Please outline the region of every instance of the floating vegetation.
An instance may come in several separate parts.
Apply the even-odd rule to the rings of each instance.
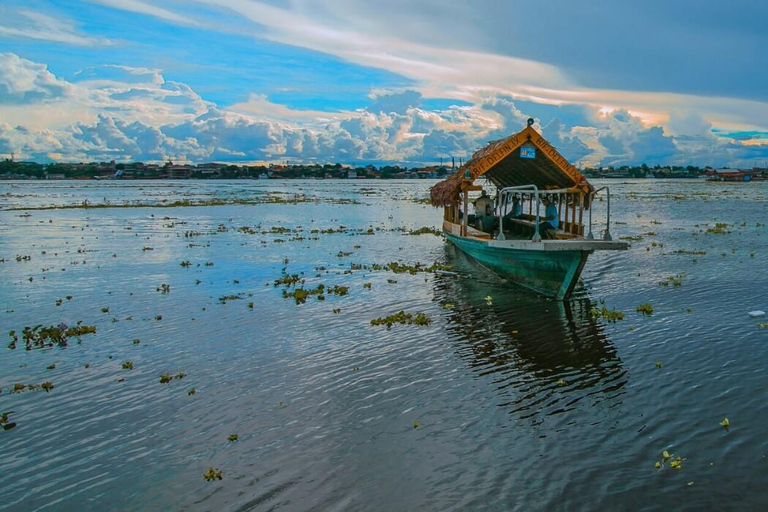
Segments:
[[[624,316],[623,312],[615,309],[610,311],[604,304],[602,308],[593,307],[589,311],[589,316],[593,319],[602,318],[609,322],[613,322],[614,323],[619,320],[623,320]]]
[[[768,321],[764,322],[757,322],[757,324],[756,324],[758,328],[764,328],[768,329]]]
[[[238,434],[230,434],[228,437],[228,441],[233,442],[238,440],[239,438]]]
[[[730,424],[729,420],[726,416],[723,421],[720,422],[720,426],[721,426],[727,430],[728,428],[729,430]]]
[[[102,313],[109,313],[109,307],[102,307],[101,310]]]
[[[671,283],[674,287],[678,287],[682,286],[682,280],[685,276],[685,271],[666,278],[658,283],[663,286],[669,286]]]
[[[238,295],[227,295],[219,298],[219,302],[222,304],[226,304],[227,302],[242,299],[242,297]]]
[[[451,270],[451,265],[440,264],[436,262],[429,266],[419,263],[412,265],[403,264],[398,262],[391,262],[386,265],[386,269],[397,274],[408,273],[413,275],[420,272],[433,273],[437,270]]]
[[[63,347],[67,346],[70,337],[76,337],[79,339],[83,334],[96,334],[96,327],[83,325],[78,321],[76,326],[69,328],[66,324],[62,323],[57,326],[43,327],[40,324],[32,328],[28,327],[24,327],[21,336],[25,343],[27,351],[33,348],[44,348],[56,345]],[[13,341],[7,347],[14,350],[19,340],[16,331],[10,331],[9,334]]]
[[[132,362],[131,361],[127,361],[122,364],[122,369],[128,370],[132,370],[134,366]]]
[[[368,282],[366,283],[364,283],[363,286],[364,289],[371,289],[372,287],[372,283]]]
[[[160,382],[161,384],[165,384],[169,383],[174,379],[178,380],[183,379],[186,375],[185,373],[181,372],[177,374],[172,376],[172,375],[165,373],[167,374],[162,374],[160,377]],[[195,393],[190,393],[193,394]]]
[[[170,292],[170,285],[166,284],[161,284],[160,286],[156,288],[156,291],[160,292],[165,294]]]
[[[353,253],[351,252],[347,252],[339,251],[336,256],[340,258],[349,256]]]
[[[163,317],[161,316],[163,315],[157,315],[153,318],[157,321],[161,321]]]
[[[303,283],[305,281],[297,274],[287,275],[287,274],[274,281],[274,285],[275,287],[283,285],[286,286],[290,286],[294,285],[299,282]]]
[[[184,260],[186,261],[182,261],[180,264],[181,267],[187,268],[192,266],[192,263],[188,260]]]
[[[647,303],[640,305],[636,307],[636,311],[641,313],[645,315],[651,315],[653,312],[653,308],[651,304]]]
[[[447,310],[451,310],[455,308],[455,305],[452,303],[446,303],[441,305],[442,308]]]
[[[492,296],[488,295],[490,296],[486,296],[485,299],[486,304],[490,306],[491,305],[493,304],[493,300]]]
[[[328,294],[333,294],[341,296],[347,295],[348,293],[349,287],[345,286],[334,285],[334,286],[326,290]]]
[[[223,480],[223,471],[210,467],[204,474],[203,476],[206,481]]]
[[[716,223],[714,227],[707,228],[706,233],[711,234],[728,234],[732,232],[728,230],[729,224],[723,223]]]
[[[341,311],[341,309],[339,308],[334,308],[332,311],[333,314],[339,314]]]
[[[416,421],[414,421],[412,425],[413,427],[413,429],[417,429],[420,425],[420,422]]]
[[[664,465],[668,463],[668,466],[673,469],[681,469],[683,460],[680,456],[675,457],[674,455],[670,455],[668,451],[665,449],[662,453],[662,461],[656,461],[654,465],[655,469],[661,469]]]
[[[370,321],[372,326],[386,325],[388,331],[392,326],[397,323],[407,325],[430,325],[433,321],[423,313],[419,313],[413,316],[411,313],[406,313],[402,310],[394,314],[384,317],[377,318]]]
[[[196,392],[195,388],[190,388],[192,389],[188,390],[188,396],[191,396],[196,394]]]
[[[2,426],[3,430],[11,430],[18,425],[14,422],[10,421],[9,416],[15,412],[13,411],[7,411],[0,414],[0,426]]]
[[[294,298],[297,305],[304,304],[309,296],[314,295],[322,296],[325,290],[325,285],[321,284],[317,288],[311,289],[298,288],[291,292],[286,291],[288,290],[283,290],[283,298]]]
[[[566,385],[567,384],[566,381],[561,378],[557,381],[557,385],[561,387]]]
[[[691,250],[679,249],[681,250],[677,250],[673,251],[674,254],[695,255],[697,255],[702,256],[707,254],[706,251],[701,250],[699,251],[695,250]]]
[[[412,230],[408,231],[408,235],[413,235],[432,234],[436,236],[442,236],[442,232],[434,228],[424,226],[416,230]]]
[[[43,382],[40,386],[40,388],[47,392],[50,392],[55,387],[53,383],[49,381],[45,381],[47,382]]]
[[[52,370],[56,368],[56,364],[55,363],[48,366],[47,367],[48,370]]]
[[[620,238],[621,240],[630,241],[639,241],[643,240],[644,237],[641,235],[635,235],[633,236],[621,236]]]

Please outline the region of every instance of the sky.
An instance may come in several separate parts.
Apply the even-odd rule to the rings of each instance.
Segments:
[[[107,161],[262,162],[423,165],[468,158],[487,143],[520,131],[528,118],[563,155],[579,166],[683,165],[747,167],[768,166],[768,3],[762,0],[663,0],[627,1],[413,0],[85,0],[3,0],[0,4],[0,157],[43,162]]]

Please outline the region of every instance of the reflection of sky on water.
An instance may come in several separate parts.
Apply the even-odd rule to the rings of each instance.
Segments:
[[[505,509],[533,502],[543,508],[633,508],[640,504],[699,507],[737,503],[749,508],[765,508],[768,499],[755,485],[767,447],[763,426],[768,419],[763,404],[765,334],[745,312],[766,309],[768,246],[766,184],[742,186],[652,181],[612,182],[613,237],[644,235],[626,252],[594,253],[586,266],[579,298],[567,306],[536,297],[485,272],[434,235],[411,236],[392,229],[439,225],[442,212],[410,200],[427,197],[430,181],[360,181],[125,183],[0,183],[2,208],[28,200],[38,204],[169,199],[246,197],[299,192],[331,201],[284,205],[29,211],[0,211],[0,333],[41,323],[76,322],[97,325],[98,333],[64,349],[4,351],[0,363],[0,410],[13,410],[17,428],[0,434],[0,500],[11,508],[33,509],[55,501],[61,510],[80,510],[86,498],[99,510],[118,502],[126,510],[167,508],[266,509],[285,503],[289,508],[432,509]],[[272,284],[283,270],[305,276],[307,285],[349,286],[349,295],[297,305]],[[450,261],[459,276],[357,271],[345,274],[351,265],[394,262]],[[403,310],[432,317],[431,326],[373,327],[369,320]],[[588,318],[587,310],[600,302],[624,312],[626,319],[613,324]],[[687,458],[680,472],[652,468],[664,448]],[[12,384],[48,381],[55,383],[53,392],[6,393]],[[200,476],[211,466],[225,470],[225,480],[209,485]],[[342,225],[359,231],[313,237],[309,231]],[[706,234],[705,223],[731,223],[729,235]],[[165,386],[158,383],[159,374],[184,371],[188,377]],[[661,278],[685,272],[681,287],[658,285]],[[650,318],[634,311],[646,301],[654,306]],[[260,234],[276,226],[292,229],[292,234]],[[333,198],[356,198],[360,205],[334,204]],[[730,432],[718,426],[725,415],[732,421]],[[155,291],[162,283],[171,285],[168,295]],[[239,231],[244,225],[257,230],[254,236]],[[15,262],[15,255],[31,255],[31,261]],[[240,434],[236,444],[225,441],[230,433]],[[360,235],[369,227],[382,228],[370,236]],[[124,361],[133,361],[134,370],[121,370]],[[242,297],[222,304],[223,295]],[[599,220],[606,203],[596,203]],[[675,251],[706,251],[700,256]]]

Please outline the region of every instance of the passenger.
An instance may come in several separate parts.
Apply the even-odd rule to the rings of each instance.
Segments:
[[[520,200],[518,196],[514,195],[513,197],[512,208],[511,207],[512,218],[520,218],[522,214],[522,208]]]
[[[539,235],[543,238],[547,237],[546,232],[549,230],[556,230],[559,226],[559,217],[557,207],[555,204],[550,201],[549,197],[545,197],[541,199],[545,207],[545,214],[543,218],[540,218],[539,229]]]

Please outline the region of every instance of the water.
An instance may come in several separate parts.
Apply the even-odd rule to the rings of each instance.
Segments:
[[[487,273],[435,235],[410,236],[401,230],[440,226],[441,212],[423,204],[431,181],[38,182],[0,182],[0,332],[80,320],[99,329],[64,348],[2,350],[0,361],[0,411],[11,411],[17,428],[0,432],[0,509],[17,510],[533,510],[766,508],[768,475],[765,396],[768,329],[758,327],[746,311],[768,308],[768,227],[768,184],[714,184],[696,181],[637,181],[596,183],[612,186],[613,238],[647,234],[626,252],[595,253],[588,261],[578,298],[564,305],[535,296]],[[10,207],[192,200],[290,198],[296,191],[318,202],[164,208],[61,209],[16,211]],[[297,304],[272,283],[287,272],[305,274],[307,289],[318,284],[348,286],[349,294]],[[456,275],[350,270],[350,265],[392,262],[450,263]],[[375,327],[369,320],[402,310],[429,315],[430,326]],[[588,315],[600,300],[626,317],[614,324]],[[683,459],[682,469],[653,468],[664,450]],[[39,384],[49,380],[56,388],[10,393],[15,383]],[[211,467],[223,470],[223,481],[206,482],[202,476]],[[342,225],[350,229],[339,234],[310,233]],[[634,311],[643,302],[654,306],[651,317]],[[705,233],[718,222],[729,224],[722,234]],[[658,282],[680,273],[681,287]],[[187,375],[161,385],[160,374]],[[605,203],[597,203],[596,218],[603,219]],[[278,227],[292,229],[287,233],[260,233]],[[718,424],[727,416],[731,425],[727,430]]]

